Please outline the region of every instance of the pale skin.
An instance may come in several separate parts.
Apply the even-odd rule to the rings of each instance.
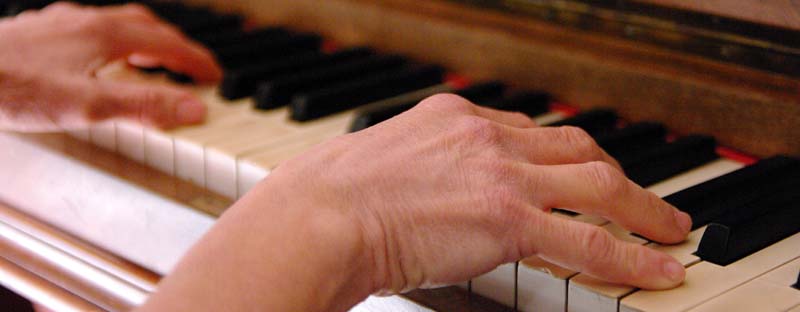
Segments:
[[[605,280],[651,289],[669,289],[682,283],[684,268],[670,256],[639,245],[618,240],[599,227],[556,217],[548,212],[555,207],[602,216],[634,232],[665,244],[684,241],[692,223],[688,216],[625,178],[616,161],[603,152],[584,131],[572,127],[540,128],[524,115],[482,108],[454,95],[442,94],[428,98],[413,109],[375,127],[326,142],[285,163],[229,209],[161,283],[158,290],[139,310],[146,311],[344,311],[373,293],[395,293],[417,288],[457,283],[486,272],[498,265],[534,255]],[[137,5],[93,10],[63,4],[0,23],[0,129],[38,131],[66,129],[113,117],[133,119],[163,128],[202,121],[204,110],[188,92],[170,86],[154,88],[130,84],[113,85],[124,97],[106,92],[109,83],[92,76],[98,65],[120,58],[137,63],[160,64],[203,81],[216,81],[220,72],[211,55]],[[85,24],[66,31],[58,19],[87,20]],[[130,31],[108,37],[106,22],[119,29],[130,23]],[[29,36],[14,36],[14,32],[24,28]],[[45,67],[51,75],[36,74]],[[23,62],[35,64],[27,67],[14,66]]]

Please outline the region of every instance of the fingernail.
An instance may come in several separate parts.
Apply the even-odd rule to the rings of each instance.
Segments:
[[[688,233],[691,229],[692,225],[692,221],[690,216],[687,214],[679,210],[675,209],[674,212],[674,217],[676,222],[678,226],[684,233]]]
[[[204,104],[194,99],[188,99],[190,100],[185,100],[179,103],[176,109],[176,118],[178,123],[186,124],[187,123],[198,123],[203,121],[205,117],[206,113],[206,108]]]
[[[685,270],[683,266],[678,262],[673,260],[669,260],[664,263],[663,268],[664,273],[668,278],[668,279],[674,283],[678,283],[683,281],[685,274]]]

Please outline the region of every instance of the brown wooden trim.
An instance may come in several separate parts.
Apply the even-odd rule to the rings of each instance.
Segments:
[[[104,310],[50,282],[32,273],[5,259],[0,256],[0,276],[4,276],[0,283],[29,300],[53,311],[102,311]]]
[[[0,249],[2,253],[0,257],[54,285],[66,290],[78,297],[105,310],[114,311],[128,311],[141,302],[132,302],[117,295],[117,292],[100,283],[91,276],[82,274],[68,263],[61,263],[58,258],[54,259],[40,252],[24,241],[10,239],[10,235],[1,235],[0,240]],[[95,268],[92,273],[105,274]],[[7,234],[10,230],[6,228],[0,230]],[[147,293],[137,289],[140,296]],[[132,285],[128,285],[130,289],[135,289]],[[5,223],[0,223],[0,226],[5,226]],[[108,274],[109,279],[115,279]],[[123,284],[125,282],[117,281]]]
[[[454,286],[430,289],[419,289],[402,295],[413,301],[437,311],[460,311],[491,312],[512,311],[513,309],[502,305],[477,294],[468,292],[467,290]]]
[[[674,0],[633,0],[636,2],[641,2],[662,5],[668,7],[675,7],[700,12],[746,20],[754,22],[768,24],[800,30],[800,2],[789,0],[757,1],[753,0],[712,0],[696,1]]]
[[[7,205],[0,201],[0,222],[4,223],[72,256],[80,259],[147,292],[155,291],[161,276],[153,272],[82,240],[35,219]]]

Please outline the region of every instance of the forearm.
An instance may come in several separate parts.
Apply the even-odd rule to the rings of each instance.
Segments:
[[[186,256],[171,275],[165,278],[158,290],[141,310],[152,311],[234,311],[257,310],[280,311],[343,311],[363,299],[374,290],[368,279],[371,259],[361,258],[363,245],[350,220],[339,212],[321,207],[310,207],[302,201],[281,198],[279,188],[263,183],[255,195],[246,197],[231,208],[214,227]]]

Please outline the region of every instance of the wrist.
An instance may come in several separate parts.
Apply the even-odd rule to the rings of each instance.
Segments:
[[[302,274],[306,275],[304,282],[308,288],[306,300],[308,311],[344,311],[377,290],[374,278],[374,260],[359,219],[346,199],[327,196],[333,194],[310,186],[298,175],[284,176],[276,173],[258,186],[258,191],[252,192],[232,209],[241,209],[242,216],[248,219],[259,218],[265,222],[264,226],[272,226],[276,223],[281,223],[284,231],[282,236],[289,244],[284,254],[287,258],[302,262]],[[294,270],[291,265],[279,269]],[[309,193],[310,188],[318,191]]]

